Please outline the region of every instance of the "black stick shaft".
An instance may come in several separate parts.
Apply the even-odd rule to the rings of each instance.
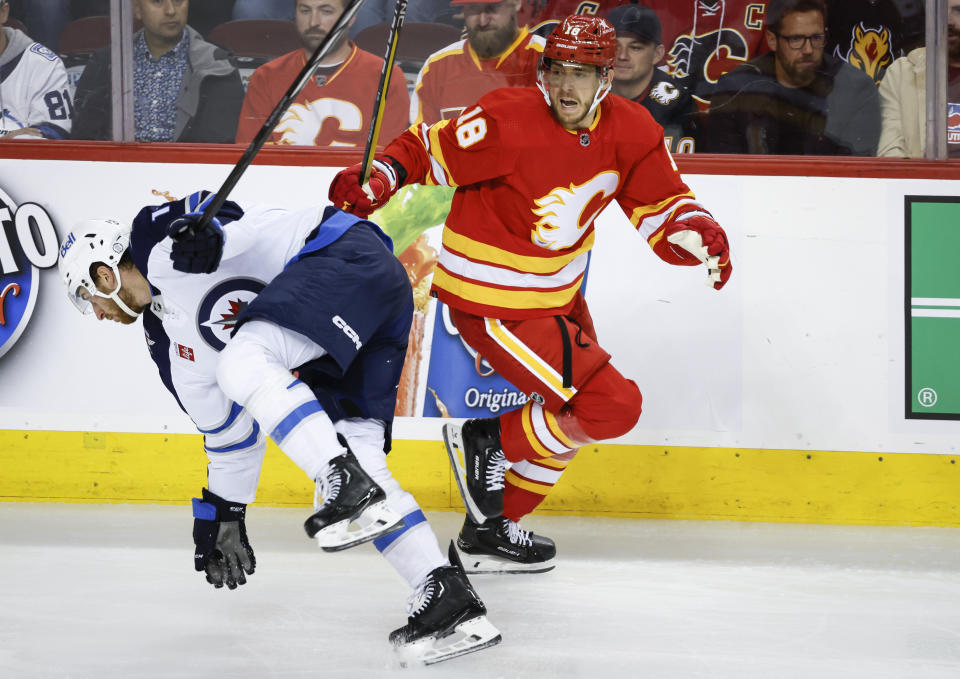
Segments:
[[[364,0],[351,0],[327,36],[318,46],[295,80],[267,118],[261,128],[205,210],[197,227],[199,231],[213,218],[273,131],[283,114],[287,110],[310,79],[321,60],[327,56],[333,46],[339,42],[341,37],[347,30],[348,24],[358,11]]]
[[[381,129],[387,101],[387,92],[390,84],[393,67],[395,62],[400,32],[405,15],[408,0],[397,0],[384,59],[384,64],[379,83],[374,105],[374,117],[368,133],[365,151],[361,167],[362,185],[367,183],[371,170],[371,165],[375,152]]]

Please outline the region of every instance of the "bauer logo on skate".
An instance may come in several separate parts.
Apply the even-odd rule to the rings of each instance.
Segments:
[[[207,344],[216,351],[221,351],[225,346],[235,325],[236,318],[240,313],[265,287],[265,282],[250,278],[232,278],[221,282],[212,288],[201,301],[198,308],[197,323],[198,332]]]
[[[0,266],[0,356],[6,354],[23,334],[30,320],[37,300],[39,284],[39,271],[56,266],[59,253],[59,238],[51,218],[43,207],[34,203],[25,203],[19,206],[0,187]]]

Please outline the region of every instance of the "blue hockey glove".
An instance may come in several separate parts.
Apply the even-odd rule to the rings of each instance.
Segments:
[[[195,546],[194,563],[196,571],[205,571],[207,581],[217,588],[222,588],[225,583],[230,590],[246,583],[246,575],[254,574],[256,562],[253,550],[248,541],[244,522],[246,505],[227,501],[204,488],[202,492],[202,499],[192,499],[195,521],[193,531]]]
[[[187,273],[211,273],[218,268],[223,252],[225,236],[220,220],[213,218],[203,228],[198,229],[205,203],[195,212],[188,213],[174,220],[169,226],[167,232],[173,241],[170,255],[174,269]]]

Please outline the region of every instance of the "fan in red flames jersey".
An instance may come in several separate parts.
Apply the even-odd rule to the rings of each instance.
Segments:
[[[457,186],[442,238],[442,248],[432,282],[432,294],[447,306],[461,337],[501,375],[530,397],[523,407],[496,416],[443,427],[468,514],[457,545],[471,558],[500,555],[510,563],[499,570],[547,570],[556,550],[551,540],[519,529],[517,522],[543,500],[580,446],[626,434],[639,419],[642,398],[637,385],[610,365],[610,356],[599,344],[581,287],[595,236],[594,219],[615,200],[659,258],[676,265],[706,264],[716,290],[729,280],[731,266],[726,234],[683,181],[664,142],[663,130],[641,104],[619,97],[609,97],[617,42],[614,29],[600,17],[570,16],[546,39],[537,87],[502,88],[489,93],[456,119],[414,126],[392,141],[376,160],[368,187],[360,187],[360,165],[342,170],[330,185],[330,197],[334,204],[364,217],[386,202],[400,186],[413,183]]]

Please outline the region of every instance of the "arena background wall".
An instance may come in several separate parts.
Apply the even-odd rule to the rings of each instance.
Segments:
[[[644,395],[644,414],[635,430],[616,442],[584,448],[542,508],[542,512],[643,517],[918,525],[960,525],[960,399],[955,338],[960,322],[949,310],[960,305],[960,278],[946,253],[958,251],[950,241],[960,224],[953,211],[960,172],[950,164],[677,157],[689,184],[731,235],[735,269],[731,283],[719,294],[704,284],[704,271],[668,266],[654,256],[615,205],[601,215],[586,291],[601,341],[619,369],[638,383]],[[0,499],[13,501],[186,503],[204,484],[205,458],[200,437],[157,379],[139,327],[120,327],[79,316],[66,299],[44,240],[44,227],[61,238],[77,220],[111,216],[130,220],[141,206],[221,184],[241,149],[206,152],[179,147],[147,148],[25,143],[0,150],[0,266],[13,260],[24,234],[33,231],[32,308],[26,314],[26,295],[7,294],[0,358]],[[242,203],[266,202],[295,207],[324,202],[332,174],[353,158],[268,151],[248,172],[231,197]],[[439,417],[398,417],[390,467],[427,510],[460,508],[441,441]],[[306,507],[312,500],[312,484],[270,443],[257,502]],[[436,310],[427,308],[416,414],[432,401],[425,384],[443,379],[443,366],[428,361]],[[942,291],[919,291],[918,265],[942,271]],[[911,223],[907,200],[939,207]],[[918,297],[944,312],[922,314],[924,326],[914,325]],[[921,227],[933,229],[927,240],[918,239]],[[426,233],[434,244],[439,228]]]

